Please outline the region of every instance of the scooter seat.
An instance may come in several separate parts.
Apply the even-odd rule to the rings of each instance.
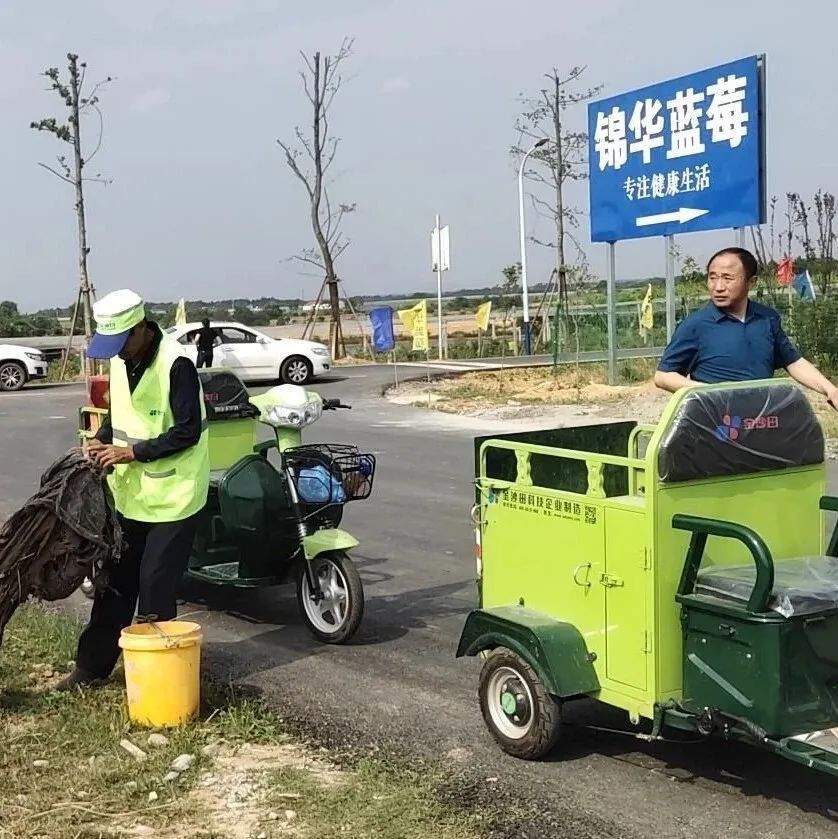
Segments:
[[[838,609],[838,558],[829,556],[812,556],[774,560],[774,583],[768,607],[787,618],[803,615],[811,615]],[[706,567],[698,573],[694,594],[742,603],[747,603],[753,589],[756,574],[754,564],[744,565]]]

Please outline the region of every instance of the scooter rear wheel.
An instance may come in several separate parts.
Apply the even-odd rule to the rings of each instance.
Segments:
[[[346,643],[354,636],[362,620],[364,608],[364,595],[363,586],[357,570],[348,555],[343,552],[332,552],[317,557],[311,562],[324,596],[320,602],[315,602],[307,578],[305,561],[299,563],[297,571],[297,598],[300,611],[309,629],[316,638],[325,643],[334,644]]]

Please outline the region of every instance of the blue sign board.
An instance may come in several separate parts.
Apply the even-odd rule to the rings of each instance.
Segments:
[[[588,111],[591,241],[602,242],[756,225],[764,222],[764,182],[763,67],[761,59],[754,56],[589,104]]]

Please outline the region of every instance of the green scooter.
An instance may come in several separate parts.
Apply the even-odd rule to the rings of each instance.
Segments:
[[[345,444],[302,443],[302,431],[319,420],[323,412],[351,407],[336,400],[323,400],[319,395],[296,385],[281,385],[251,399],[238,377],[226,370],[200,371],[209,425],[211,476],[208,502],[201,519],[185,577],[218,586],[249,589],[295,582],[299,608],[311,633],[324,643],[339,644],[350,640],[360,625],[364,608],[363,584],[349,554],[360,542],[339,526],[346,503],[368,499],[372,491],[376,457]],[[273,428],[273,438],[263,442],[255,441],[259,424]],[[276,453],[276,465],[269,460],[269,453]]]

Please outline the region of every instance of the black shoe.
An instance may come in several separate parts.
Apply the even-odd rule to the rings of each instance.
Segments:
[[[57,683],[53,688],[54,691],[65,692],[85,688],[94,688],[103,685],[106,680],[92,675],[85,671],[76,667],[72,672]]]

